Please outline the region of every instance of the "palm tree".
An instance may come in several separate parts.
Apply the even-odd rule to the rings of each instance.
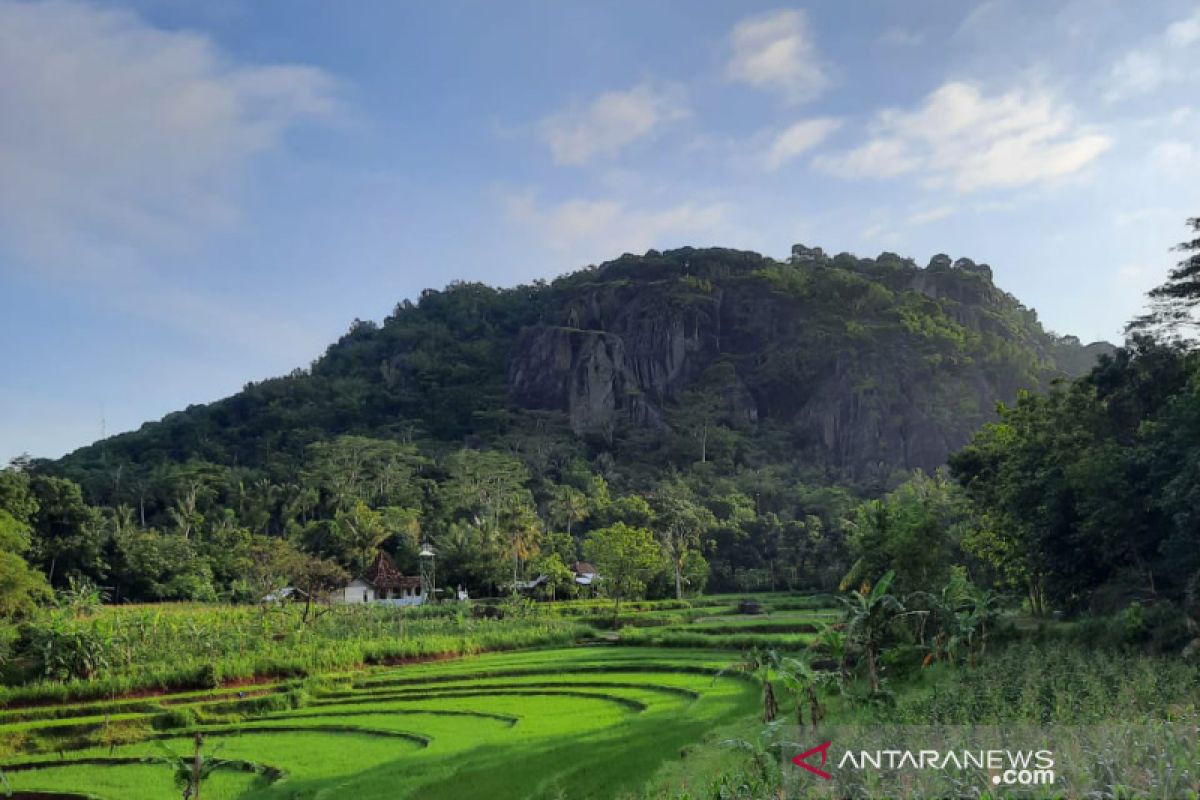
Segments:
[[[563,525],[566,533],[571,535],[573,523],[585,521],[589,511],[587,495],[572,486],[563,486],[555,487],[552,498],[548,504],[549,515],[555,523]]]
[[[1004,600],[1003,596],[992,591],[972,586],[969,593],[967,613],[969,630],[968,641],[973,663],[977,655],[981,659],[985,654],[989,624],[995,621],[999,613],[999,607]]]
[[[866,657],[869,684],[872,694],[880,692],[879,655],[888,632],[894,621],[907,613],[901,599],[887,592],[895,578],[895,571],[888,571],[872,588],[866,583],[847,598],[839,598],[846,610],[845,631],[848,643],[860,649]]]
[[[193,531],[198,529],[202,518],[198,508],[198,497],[199,487],[197,483],[193,482],[182,496],[177,499],[175,506],[170,509],[169,513],[175,525],[176,530],[184,539],[188,539]]]
[[[133,511],[128,505],[120,504],[113,509],[110,519],[110,526],[114,535],[119,536],[132,532],[135,527],[133,520]]]
[[[383,523],[382,513],[371,509],[363,501],[359,501],[348,511],[338,512],[337,521],[346,548],[359,555],[360,569],[365,572],[374,552],[390,534]]]
[[[507,529],[506,548],[513,562],[513,594],[517,593],[517,583],[519,579],[521,563],[539,552],[540,520],[528,505],[519,501],[512,504],[503,517],[503,525]]]
[[[655,492],[653,504],[657,513],[658,525],[658,537],[664,553],[672,566],[674,574],[676,599],[683,600],[684,565],[689,553],[700,545],[703,532],[716,522],[712,513],[697,501],[691,490],[678,478],[662,484]]]

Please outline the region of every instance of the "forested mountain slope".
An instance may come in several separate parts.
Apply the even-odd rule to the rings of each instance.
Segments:
[[[1020,389],[1045,387],[1053,378],[1084,373],[1109,346],[1049,335],[1032,312],[993,283],[990,267],[937,255],[925,269],[890,253],[864,260],[797,246],[788,264],[738,250],[690,249],[631,255],[545,283],[508,289],[458,283],[400,304],[382,325],[359,321],[308,370],[250,385],[241,393],[206,406],[194,406],[68,455],[61,466],[76,476],[116,465],[196,460],[228,465],[285,469],[312,442],[348,433],[462,446],[527,436],[577,439],[593,456],[602,451],[643,463],[802,460],[853,479],[869,479],[896,469],[936,468],[992,415],[996,401],[1012,401]]]

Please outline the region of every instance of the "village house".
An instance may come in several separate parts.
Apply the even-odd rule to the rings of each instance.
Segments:
[[[419,577],[403,575],[390,555],[381,550],[364,573],[353,580],[341,590],[333,594],[332,599],[334,603],[384,603],[401,606],[419,605],[425,602]]]
[[[587,590],[591,593],[595,592],[593,588],[599,577],[595,567],[588,562],[575,561],[569,567],[573,575],[574,584]],[[524,581],[518,581],[514,584],[508,584],[504,586],[515,586],[516,590],[523,592],[532,592],[548,584],[549,580],[548,576],[540,573],[535,579]]]
[[[598,578],[598,574],[595,567],[590,562],[576,561],[570,567],[575,576],[575,584],[586,587],[592,586]]]

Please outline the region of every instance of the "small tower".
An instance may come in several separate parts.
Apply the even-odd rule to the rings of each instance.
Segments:
[[[425,603],[436,603],[435,562],[436,558],[435,552],[430,544],[424,542],[418,554],[420,569],[420,583],[422,596]]]

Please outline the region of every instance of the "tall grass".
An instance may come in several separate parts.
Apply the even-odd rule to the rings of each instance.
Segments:
[[[297,677],[367,664],[571,643],[590,634],[590,629],[574,621],[551,618],[475,620],[462,609],[402,609],[371,605],[336,607],[303,625],[300,609],[286,606],[264,611],[250,606],[190,606],[111,607],[82,620],[57,612],[24,626],[6,677],[11,685],[0,687],[0,705],[104,697],[136,691],[210,687],[264,676]]]

